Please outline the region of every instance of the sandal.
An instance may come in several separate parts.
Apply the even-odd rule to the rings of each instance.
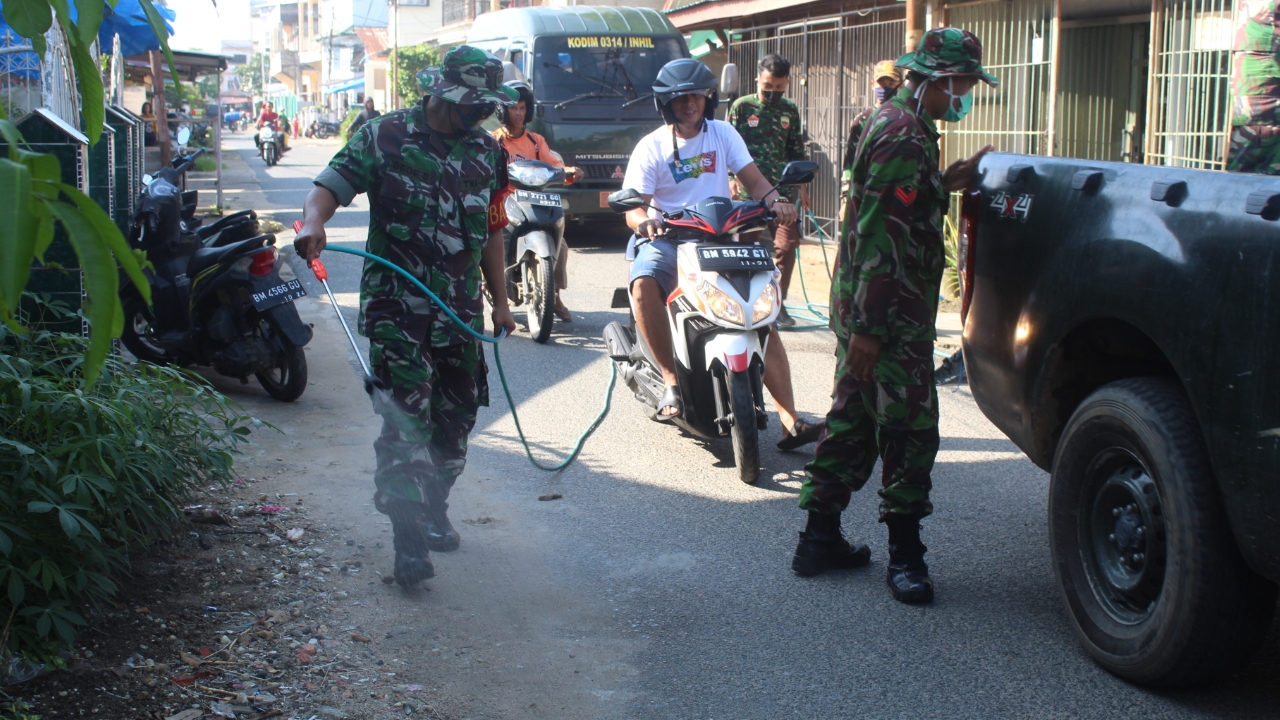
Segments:
[[[813,424],[798,419],[793,428],[794,434],[784,428],[783,439],[776,444],[778,448],[785,451],[797,449],[803,446],[817,441],[826,426],[826,420]]]
[[[651,418],[658,422],[665,423],[669,423],[683,414],[683,401],[682,394],[678,386],[667,386],[657,408]],[[674,408],[676,412],[665,416],[662,411],[667,408]]]
[[[564,322],[572,322],[573,318],[568,308],[563,305],[558,303],[553,310],[553,312],[558,318]]]

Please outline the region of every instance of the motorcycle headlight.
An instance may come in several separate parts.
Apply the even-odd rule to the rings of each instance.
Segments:
[[[745,320],[741,305],[722,291],[703,280],[698,289],[698,293],[711,313],[716,317],[724,321],[740,325],[745,325]]]
[[[556,169],[552,167],[519,163],[513,163],[509,168],[509,176],[519,183],[529,187],[541,187],[551,182],[556,174]]]
[[[766,319],[774,310],[776,299],[776,285],[770,281],[753,306],[752,325],[758,323]]]

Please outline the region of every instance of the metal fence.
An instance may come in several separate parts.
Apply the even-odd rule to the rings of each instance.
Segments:
[[[756,92],[755,79],[759,61],[767,54],[775,52],[792,61],[791,84],[788,96],[800,109],[802,126],[807,133],[809,158],[819,163],[818,173],[810,189],[814,214],[823,233],[834,237],[839,204],[839,179],[849,126],[858,113],[874,104],[873,87],[873,69],[876,62],[900,57],[905,28],[904,11],[898,8],[862,13],[850,13],[785,25],[760,27],[734,31],[730,37],[729,60],[739,67],[740,95]]]
[[[1029,154],[1048,154],[1049,92],[1052,59],[1051,33],[1054,11],[1052,0],[1018,0],[1014,2],[992,2],[949,9],[948,24],[971,31],[983,41],[983,67],[999,79],[999,87],[993,89],[981,82],[975,89],[972,113],[960,124],[941,124],[943,166],[955,159],[969,156],[986,144],[993,144],[999,151]]]
[[[1145,102],[1147,83],[1149,23],[1128,23],[1064,28],[1061,34],[1062,54],[1057,109],[1056,154],[1060,156],[1109,161],[1143,162],[1142,138],[1145,125]]]
[[[1151,129],[1147,137],[1146,158],[1147,163],[1208,169],[1225,169],[1230,127],[1230,104],[1229,83],[1236,2],[1232,0],[1162,0],[1155,5],[1152,46],[1155,50],[1149,84],[1148,124]]]

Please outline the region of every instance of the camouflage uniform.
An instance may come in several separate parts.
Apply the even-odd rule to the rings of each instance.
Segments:
[[[837,367],[832,407],[827,416],[828,428],[807,468],[799,502],[802,509],[828,513],[840,513],[870,476],[878,456],[883,458],[881,520],[891,513],[924,516],[932,512],[930,474],[939,445],[937,396],[933,380],[933,351],[938,294],[944,267],[943,223],[949,203],[940,172],[938,138],[935,122],[909,93],[900,92],[873,114],[853,164],[848,204],[831,292],[831,327],[837,338]],[[981,46],[971,34],[950,28],[930,31],[922,41],[921,52],[906,56],[897,64],[936,77],[980,74],[993,85],[994,78],[981,72]],[[862,382],[849,374],[844,361],[851,334],[873,334],[883,343],[873,382]],[[916,58],[926,53],[940,54],[944,63],[921,64]]]
[[[764,102],[756,93],[736,99],[725,118],[741,135],[757,167],[771,184],[776,182],[786,164],[791,161],[806,159],[804,134],[802,130],[799,110],[793,101],[782,97],[774,102]],[[801,241],[797,223],[786,227],[777,227],[774,231],[774,243],[775,255],[794,254]],[[778,187],[778,193],[794,203],[798,195],[798,186]],[[750,196],[744,187],[738,199],[749,200]]]
[[[1228,171],[1280,175],[1280,10],[1278,0],[1267,0],[1260,3],[1250,3],[1258,7],[1253,16],[1241,11],[1234,46],[1231,83],[1233,96],[1232,129],[1227,167]]]
[[[341,205],[348,205],[356,193],[369,192],[371,209],[367,251],[406,269],[446,302],[474,331],[484,331],[480,257],[496,222],[506,223],[502,202],[507,186],[505,154],[499,143],[478,127],[461,136],[445,136],[433,130],[426,121],[426,98],[411,108],[388,113],[366,122],[313,182],[332,191]],[[370,365],[389,392],[374,394],[374,410],[383,416],[383,430],[376,442],[376,507],[385,513],[396,502],[442,503],[465,464],[467,439],[481,405],[488,405],[487,368],[479,341],[465,333],[413,284],[380,264],[366,260],[361,280],[360,332],[370,339]],[[453,67],[447,55],[444,69],[428,68],[418,77],[425,91],[455,102],[495,102],[476,89],[486,71],[486,53],[467,47]]]

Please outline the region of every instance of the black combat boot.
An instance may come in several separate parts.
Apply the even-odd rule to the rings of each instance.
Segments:
[[[845,540],[841,531],[841,517],[839,513],[821,513],[809,511],[806,529],[798,534],[800,538],[792,563],[792,569],[798,575],[806,577],[816,575],[832,569],[848,569],[866,565],[869,561],[870,551],[867,545],[859,543],[852,545]]]
[[[920,516],[889,513],[885,520],[889,533],[889,561],[887,573],[887,582],[895,599],[906,604],[924,604],[932,602],[934,597],[933,583],[928,574],[928,567],[924,560],[924,555],[928,548],[920,540]]]
[[[394,576],[397,583],[407,589],[426,579],[434,577],[434,569],[430,560],[426,535],[423,529],[423,507],[415,503],[400,502],[390,506],[388,513],[393,526],[395,555]]]
[[[423,526],[426,537],[426,544],[431,551],[440,552],[448,552],[456,550],[460,545],[460,536],[447,517],[448,504],[446,500],[448,492],[447,488],[430,487],[427,491],[427,506],[423,514]]]

